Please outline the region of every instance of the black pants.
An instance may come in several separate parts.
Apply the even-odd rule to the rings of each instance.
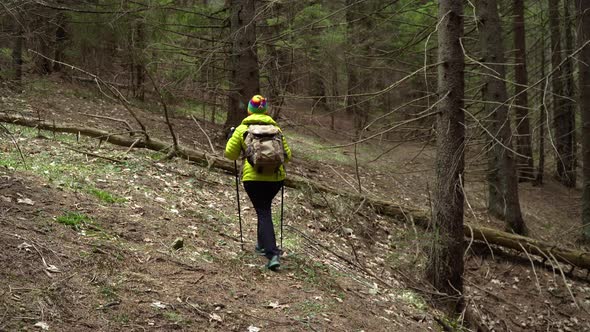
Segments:
[[[256,181],[244,181],[243,184],[246,191],[256,211],[258,220],[257,231],[257,237],[258,245],[262,246],[265,250],[265,256],[270,259],[272,256],[280,254],[276,244],[276,239],[273,224],[271,206],[272,201],[283,185],[283,181],[276,182]]]

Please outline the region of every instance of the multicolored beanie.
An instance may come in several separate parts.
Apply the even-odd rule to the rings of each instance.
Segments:
[[[267,109],[267,103],[266,98],[260,95],[254,95],[249,102],[248,107],[248,111],[251,113],[257,114],[261,114],[266,113]]]

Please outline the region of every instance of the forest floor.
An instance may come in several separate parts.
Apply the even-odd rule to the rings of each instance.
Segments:
[[[414,226],[376,214],[370,208],[337,196],[287,188],[285,198],[284,266],[276,273],[264,269],[265,259],[254,254],[255,212],[241,189],[245,250],[240,249],[233,175],[177,159],[165,159],[165,153],[119,147],[87,138],[6,125],[17,141],[25,162],[7,135],[0,142],[0,331],[44,330],[71,331],[439,331],[445,326],[460,329],[458,322],[447,319],[428,305],[429,287],[421,280],[429,236]],[[468,306],[490,331],[590,331],[590,283],[585,271],[571,271],[565,266],[547,266],[516,253],[473,243],[466,254],[465,295]],[[346,142],[342,136],[300,121],[302,111],[285,110],[282,123],[296,159],[288,171],[342,190],[356,191],[360,180],[364,195],[386,199],[405,205],[428,209],[435,149],[428,143],[405,143],[372,163],[377,156],[397,143],[385,141],[358,146],[359,178],[356,174],[353,148],[336,149],[328,147]],[[114,132],[126,130],[120,123],[91,115],[123,119],[136,126],[123,108],[89,89],[54,80],[33,81],[24,94],[2,96],[0,110]],[[579,191],[563,189],[550,179],[542,186],[521,185],[522,209],[533,237],[588,251],[576,241],[579,216]],[[482,178],[476,171],[480,157],[471,151],[466,185],[469,207],[465,216],[470,221],[501,229],[501,222],[486,217]],[[203,150],[209,149],[207,138],[182,109],[172,119],[181,144]],[[154,138],[171,139],[159,107],[146,104],[138,114]],[[204,121],[199,122],[212,138],[220,126]],[[280,203],[275,200],[274,215],[278,226]],[[172,244],[181,237],[184,245],[177,251]],[[223,146],[215,145],[218,155]]]

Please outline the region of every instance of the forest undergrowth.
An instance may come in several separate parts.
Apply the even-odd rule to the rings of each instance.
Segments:
[[[373,331],[462,329],[461,323],[447,319],[428,305],[432,290],[421,279],[430,237],[425,231],[407,223],[379,215],[359,202],[310,190],[287,189],[285,197],[284,267],[278,274],[263,269],[264,260],[253,253],[255,234],[255,214],[248,201],[242,200],[245,241],[244,251],[240,246],[233,175],[177,159],[167,159],[164,152],[122,148],[85,137],[7,125],[8,134],[0,142],[0,244],[1,256],[0,289],[0,330],[119,331],[139,330],[234,331]],[[569,273],[567,266],[553,268],[508,251],[473,243],[466,255],[466,303],[470,311],[491,331],[590,331],[590,285],[582,270]],[[355,191],[360,181],[363,194],[428,209],[430,176],[412,171],[432,168],[433,148],[425,144],[406,144],[385,160],[370,162],[391,143],[363,146],[359,157],[363,172],[356,176],[353,149],[328,149],[340,139],[333,133],[329,140],[289,124],[285,127],[297,160],[288,171],[335,187]],[[1,110],[115,131],[121,124],[91,115],[98,115],[131,120],[121,107],[83,88],[47,81],[34,84],[24,95],[3,97]],[[549,184],[543,188],[522,186],[523,210],[534,237],[581,248],[578,243],[564,243],[574,195],[562,195],[563,204],[554,204],[560,187]],[[173,123],[182,143],[208,149],[207,138],[185,113],[174,116]],[[499,222],[484,217],[485,201],[476,178],[466,186],[471,208],[466,212],[471,221],[501,227]],[[139,112],[153,136],[166,140],[171,137],[157,108]],[[298,109],[284,115],[287,123],[296,123]],[[212,136],[216,126],[201,119],[202,127]],[[222,145],[212,147],[220,154]],[[274,213],[278,228],[279,213]]]

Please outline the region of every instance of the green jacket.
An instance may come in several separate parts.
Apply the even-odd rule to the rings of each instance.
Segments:
[[[250,124],[271,124],[278,127],[277,123],[269,116],[265,114],[252,114],[244,119],[240,125],[236,129],[226,145],[225,151],[225,155],[228,159],[235,160],[240,159],[241,152],[246,150],[246,146],[244,142],[244,133],[247,131]],[[242,181],[266,181],[271,182],[284,180],[286,175],[284,166],[281,166],[278,173],[267,175],[257,173],[251,165],[244,158],[243,163],[243,168]],[[285,163],[291,159],[291,151],[284,136],[282,137],[284,149],[286,154]]]

